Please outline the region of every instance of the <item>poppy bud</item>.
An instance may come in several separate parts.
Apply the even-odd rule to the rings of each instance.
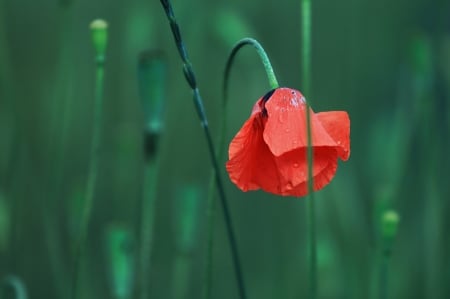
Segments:
[[[141,52],[139,56],[137,72],[138,72],[138,84],[140,100],[144,116],[145,128],[153,132],[160,131],[162,124],[162,114],[165,94],[167,65],[164,53],[158,50],[146,50]]]
[[[396,236],[399,220],[399,216],[397,212],[393,210],[388,210],[383,213],[381,221],[381,231],[383,238],[392,239]]]
[[[92,21],[90,25],[91,32],[91,36],[94,48],[98,57],[103,57],[105,54],[107,44],[108,36],[108,26],[107,22],[101,19],[97,19],[93,21]]]

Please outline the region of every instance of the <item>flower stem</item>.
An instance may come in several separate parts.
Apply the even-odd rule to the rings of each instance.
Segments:
[[[380,299],[387,299],[388,297],[388,270],[390,257],[390,253],[387,251],[382,253],[382,257],[381,255],[379,274],[379,292]]]
[[[141,209],[139,251],[139,264],[138,280],[137,288],[140,295],[136,298],[147,299],[151,288],[150,281],[150,270],[152,266],[152,262],[151,258],[154,245],[154,238],[155,206],[157,199],[157,192],[160,163],[160,145],[164,132],[162,122],[164,97],[164,93],[166,85],[166,61],[162,52],[146,50],[140,53],[138,63],[138,82],[139,92],[143,113],[145,126],[143,132],[143,137],[144,143],[143,150],[145,167],[144,171],[143,194],[140,205]]]
[[[227,115],[228,93],[228,85],[231,67],[238,50],[242,48],[245,45],[251,45],[256,49],[264,65],[269,81],[269,83],[272,89],[278,88],[279,86],[278,82],[274,73],[273,68],[267,55],[263,48],[257,40],[250,38],[244,38],[237,43],[233,48],[228,58],[224,75],[224,79],[222,103],[222,120],[219,137],[218,136],[219,144],[217,155],[218,159],[221,159],[225,145],[225,135]],[[214,185],[210,184],[208,200],[207,217],[208,215],[207,253],[206,260],[204,289],[202,298],[207,299],[211,298],[212,270],[213,267],[212,262],[214,221],[215,217],[215,204],[213,196],[214,190]]]
[[[204,272],[203,295],[203,299],[210,299],[212,295],[211,296],[212,286],[213,260],[214,236],[214,231],[215,209],[215,200],[214,196],[215,190],[214,186],[214,181],[215,180],[211,179],[209,187],[208,195],[207,210],[207,249],[205,267]],[[218,154],[219,160],[221,155]]]
[[[225,194],[225,192],[221,177],[220,170],[215,149],[209,129],[208,123],[204,108],[191,63],[188,58],[187,52],[181,36],[180,30],[175,18],[171,4],[169,0],[161,0],[161,1],[170,24],[171,29],[175,40],[176,45],[183,63],[183,70],[186,80],[191,88],[193,93],[193,98],[197,113],[204,131],[210,156],[214,171],[214,176],[224,215],[227,233],[228,235],[234,268],[237,281],[239,294],[241,299],[247,298],[246,296],[240,262],[238,254],[237,245],[229,209]]]
[[[384,212],[382,216],[381,227],[381,255],[379,265],[379,299],[387,299],[388,295],[389,271],[389,267],[391,256],[393,242],[397,232],[399,221],[399,216],[396,211],[391,209]]]
[[[303,85],[302,89],[304,93],[309,95],[311,86],[311,0],[302,0],[302,45],[303,43],[302,52],[302,77]]]
[[[309,249],[308,252],[310,285],[309,286],[309,297],[307,298],[313,299],[317,298],[317,260],[316,237],[315,208],[313,173],[313,157],[310,110],[309,108],[311,103],[308,99],[306,112],[307,129],[307,142],[308,146],[307,150],[308,168],[308,192],[307,209]],[[310,88],[311,90],[311,4],[310,0],[302,0],[302,45],[302,60],[303,66],[302,70],[303,90],[306,95],[311,98]]]
[[[269,82],[271,89],[275,89],[279,87],[279,85],[269,59],[265,51],[261,45],[258,41],[252,38],[243,38],[234,46],[228,58],[225,71],[224,80],[223,92],[224,96],[224,102],[226,103],[229,75],[235,56],[240,49],[241,48],[246,45],[250,45],[254,47],[259,55],[264,66]]]
[[[106,34],[107,27],[106,22],[98,20],[92,23],[91,28],[93,32],[94,45],[96,48],[96,78],[95,89],[94,108],[93,129],[90,152],[90,158],[88,179],[85,191],[85,201],[81,217],[80,232],[79,238],[76,247],[73,278],[72,285],[72,298],[75,299],[77,298],[79,283],[79,274],[85,251],[85,245],[88,235],[88,231],[96,184],[98,173],[98,155],[100,144],[102,117],[103,88],[104,78],[104,64],[105,62],[104,53],[106,46]],[[96,45],[95,39],[101,39],[99,45]],[[103,22],[100,28],[95,27],[99,22]],[[97,29],[101,32],[96,32]]]
[[[149,275],[151,263],[151,256],[153,244],[155,210],[156,194],[157,183],[159,164],[156,157],[156,160],[146,161],[144,177],[144,195],[142,199],[141,224],[140,254],[139,277],[139,298],[143,299],[148,298],[149,286]]]
[[[221,127],[219,131],[217,157],[220,160],[223,155],[223,150],[225,146],[225,134],[227,115],[228,93],[228,85],[230,72],[235,56],[240,48],[241,48],[245,45],[251,45],[256,49],[262,60],[272,89],[278,88],[278,83],[273,70],[272,66],[268,57],[262,46],[255,39],[249,38],[244,38],[235,45],[228,59],[226,66],[224,77],[222,104],[222,118]],[[207,207],[208,227],[207,240],[207,251],[205,267],[205,277],[203,294],[203,298],[207,299],[211,298],[212,273],[213,265],[212,261],[213,243],[213,237],[215,213],[214,188],[213,181],[211,181],[209,191]]]

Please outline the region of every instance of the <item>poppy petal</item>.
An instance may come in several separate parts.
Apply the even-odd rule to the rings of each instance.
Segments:
[[[328,161],[331,162],[324,168],[314,177],[313,182],[313,190],[318,191],[320,190],[330,183],[332,179],[336,173],[337,169],[337,159]],[[308,193],[308,186],[307,181],[300,184],[290,191],[289,195],[294,196],[306,196]]]
[[[262,189],[268,192],[278,194],[280,187],[280,177],[272,154],[263,139],[263,122],[266,120],[259,114],[254,114],[246,121],[241,129],[233,139],[230,144],[229,151],[229,160],[226,164],[226,169],[229,174],[231,181],[244,191]]]
[[[308,166],[306,157],[307,155],[307,148],[302,148],[284,154],[281,156],[275,159],[277,166],[284,183],[281,184],[281,189],[282,195],[288,195],[303,196],[307,194]],[[337,153],[335,148],[327,147],[313,147],[313,174],[314,190],[316,191],[321,189],[331,181],[337,169]]]
[[[275,156],[279,156],[285,153],[298,148],[307,146],[306,106],[305,99],[299,91],[287,88],[277,88],[265,105],[268,117],[264,132],[264,139],[272,152]],[[310,110],[310,115],[313,145],[318,146],[336,146],[334,141],[320,123],[312,110]]]
[[[338,151],[338,156],[344,161],[348,160],[350,153],[350,120],[347,112],[343,111],[332,111],[328,112],[322,112],[315,114],[323,126],[330,136],[336,142]]]

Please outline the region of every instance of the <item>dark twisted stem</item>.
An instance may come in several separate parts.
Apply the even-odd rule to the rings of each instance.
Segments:
[[[163,6],[169,21],[176,45],[183,63],[183,72],[187,81],[193,92],[193,98],[197,113],[204,131],[214,171],[215,180],[221,204],[223,209],[227,232],[229,240],[233,263],[240,296],[241,299],[245,299],[246,298],[244,285],[235,235],[233,229],[229,208],[227,203],[218,163],[214,146],[209,128],[208,123],[203,104],[197,84],[192,66],[188,58],[187,52],[181,37],[180,30],[175,18],[171,4],[168,0],[160,0]]]

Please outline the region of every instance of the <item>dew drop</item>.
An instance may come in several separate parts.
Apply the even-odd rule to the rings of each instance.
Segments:
[[[287,191],[288,190],[292,190],[293,188],[293,184],[290,182],[288,182],[285,187]]]
[[[340,145],[341,143],[341,141],[337,141],[337,144]]]
[[[293,166],[294,168],[298,168],[299,166],[299,164],[298,163],[294,163]]]
[[[287,127],[285,130],[286,133],[289,133],[290,131],[289,127],[288,129]]]

